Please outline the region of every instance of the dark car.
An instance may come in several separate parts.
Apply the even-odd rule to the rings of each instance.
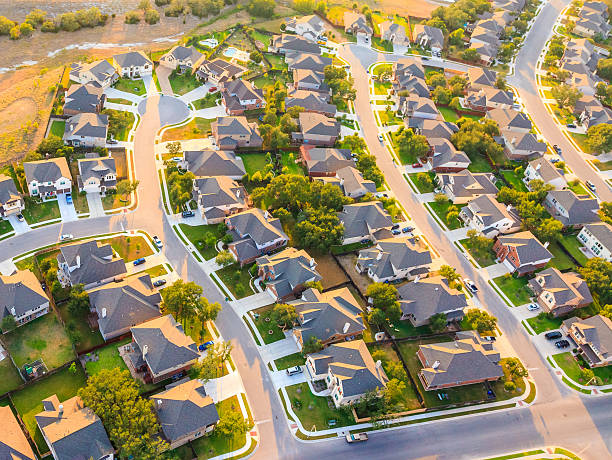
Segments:
[[[566,125],[568,129],[569,128],[572,129],[576,128],[576,125],[572,123]]]
[[[401,233],[401,231],[397,229],[396,230],[392,230],[392,234],[395,235],[400,235]]]
[[[562,333],[558,331],[553,331],[545,334],[545,338],[548,340],[554,340],[559,339],[562,337]]]
[[[400,225],[399,224],[395,224],[390,228],[393,230],[399,229]]]
[[[212,341],[208,341],[198,346],[199,351],[204,351],[210,346],[214,344],[214,342]]]
[[[561,154],[562,151],[560,147],[556,144],[554,146],[553,144],[553,149],[558,153],[556,154]]]
[[[187,218],[195,216],[195,213],[193,211],[189,210],[182,212],[182,216],[183,218]]]
[[[570,346],[570,342],[567,340],[563,339],[556,342],[555,341],[555,346],[560,349],[569,347]]]
[[[145,258],[142,258],[142,257],[135,260],[134,259],[133,265],[136,266],[143,264],[146,262]]]
[[[359,242],[362,244],[369,244],[371,241],[368,239],[363,239]]]
[[[404,227],[402,230],[403,233],[408,233],[413,231],[414,229],[413,227],[407,226],[409,227]]]
[[[158,287],[165,285],[168,282],[164,279],[159,279],[153,283],[153,286]]]

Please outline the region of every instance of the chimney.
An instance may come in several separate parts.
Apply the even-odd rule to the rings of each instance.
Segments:
[[[377,369],[382,369],[382,362],[381,360],[377,360],[375,364]]]
[[[417,275],[414,280],[414,283],[417,283],[420,279],[420,275]]]
[[[543,248],[547,248],[549,246],[549,242],[547,242],[549,241],[545,242],[543,246],[545,247]]]
[[[539,171],[541,168],[541,163],[538,163],[536,167],[536,171]]]
[[[77,268],[80,267],[81,263],[80,264],[81,258],[80,260],[80,255],[77,255],[76,258],[76,262]]]
[[[162,403],[162,400],[161,399],[157,399],[157,403],[158,407],[161,407]]]
[[[267,221],[269,219],[270,215],[268,211],[266,211],[268,210],[264,211],[264,217]]]
[[[310,260],[310,267],[313,268],[314,268],[315,264],[315,260],[316,259],[312,258]]]
[[[342,186],[344,183],[344,178],[340,178],[340,185]]]
[[[437,359],[433,364],[432,367],[433,369],[437,369],[439,367],[440,363]]]
[[[58,412],[61,417],[63,413],[63,404],[59,404],[58,408]]]
[[[506,209],[509,213],[512,209],[512,205],[508,204],[506,207]]]
[[[382,251],[379,251],[378,256],[377,254],[376,260],[380,260],[381,259],[383,255]]]
[[[241,193],[240,190],[241,189],[237,189],[235,193],[237,198],[240,198]]]
[[[344,325],[343,329],[343,333],[346,334],[350,326],[350,325],[347,321]]]
[[[106,318],[107,314],[107,310],[105,306],[104,308],[102,308],[101,316],[102,318]]]
[[[145,358],[148,352],[148,345],[144,345],[142,351],[143,359]]]

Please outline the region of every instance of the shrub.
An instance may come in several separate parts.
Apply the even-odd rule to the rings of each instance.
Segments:
[[[135,11],[130,11],[125,14],[125,23],[128,24],[135,24],[139,23],[141,19],[140,16],[139,12]]]
[[[47,20],[42,24],[41,29],[42,32],[51,33],[57,33],[59,30],[59,26],[54,22],[50,20]]]
[[[510,392],[512,392],[516,390],[516,386],[514,382],[510,380],[504,383],[504,387],[505,391]]]
[[[150,25],[158,23],[160,20],[160,16],[159,12],[151,8],[152,9],[149,9],[145,10],[144,17],[145,22]]]

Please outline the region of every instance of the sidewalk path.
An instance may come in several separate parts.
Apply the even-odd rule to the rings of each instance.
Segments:
[[[225,376],[215,379],[210,380],[204,384],[207,395],[211,396],[211,397],[216,404],[218,402],[244,392],[239,372],[233,372]]]

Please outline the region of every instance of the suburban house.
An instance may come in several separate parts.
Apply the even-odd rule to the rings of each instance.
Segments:
[[[408,73],[399,75],[399,80],[392,80],[393,95],[392,97],[400,106],[402,98],[409,94],[416,95],[420,97],[430,97],[430,90],[424,78],[410,73]]]
[[[361,39],[368,43],[373,33],[373,31],[364,15],[353,11],[344,11],[344,28],[345,32],[355,35],[358,39]]]
[[[299,18],[297,17],[289,18],[285,20],[286,30],[294,33],[299,36],[315,42],[325,34],[325,25],[322,19],[316,15],[308,15]]]
[[[597,223],[589,224],[585,225],[577,236],[586,249],[596,257],[599,257],[612,263],[612,226],[605,222],[599,222]]]
[[[305,288],[305,284],[309,282],[316,282],[322,279],[321,275],[316,271],[316,261],[304,250],[299,250],[292,247],[288,247],[277,253],[260,257],[256,260],[259,278],[266,283],[266,290],[278,301],[283,301],[292,297],[298,297]]]
[[[483,340],[477,332],[469,331],[457,333],[454,342],[448,342],[420,345],[417,355],[423,367],[419,374],[419,378],[425,390],[430,391],[472,384],[495,381],[501,379],[504,375],[502,367],[499,363],[500,355],[494,348],[493,343]]]
[[[336,106],[329,103],[329,95],[317,91],[303,90],[295,90],[289,92],[287,97],[285,99],[285,105],[286,109],[296,106],[302,107],[307,112],[312,112],[321,114],[331,117],[336,116]]]
[[[343,245],[363,241],[363,240],[374,241],[391,237],[391,229],[393,222],[391,217],[384,208],[382,203],[377,201],[367,202],[344,205],[342,211],[337,214],[344,228]]]
[[[315,91],[325,94],[330,95],[331,91],[329,87],[324,80],[324,73],[307,69],[297,69],[293,71],[293,87],[296,89]]]
[[[303,145],[300,148],[300,156],[303,164],[307,167],[309,177],[331,177],[335,176],[338,170],[347,167],[354,167],[355,163],[351,155],[351,151],[348,149],[324,148],[316,148],[311,146]]]
[[[532,124],[529,118],[523,113],[513,109],[493,109],[488,111],[485,117],[494,120],[498,124],[500,131],[509,130],[519,133],[529,133],[532,128]]]
[[[392,76],[393,82],[397,84],[397,91],[403,90],[405,86],[404,82],[411,77],[416,77],[421,79],[425,79],[425,70],[421,61],[411,57],[402,58],[392,64]]]
[[[493,195],[483,195],[469,201],[460,211],[459,216],[465,223],[468,226],[487,238],[492,238],[500,234],[507,234],[519,231],[521,227],[521,219],[517,212],[509,205],[507,206],[497,201]]]
[[[35,197],[39,197],[44,200],[57,198],[59,194],[71,193],[72,183],[71,174],[65,157],[60,157],[23,163],[24,171],[30,196]]]
[[[22,430],[20,425],[12,411],[10,405],[0,406],[0,420],[2,420],[2,431],[0,434],[0,458],[10,460],[36,460],[37,458]]]
[[[211,61],[203,60],[197,68],[197,70],[195,74],[197,79],[204,82],[209,82],[213,84],[220,84],[238,78],[248,70],[248,69],[240,65],[224,60],[220,58],[216,58]]]
[[[161,316],[159,307],[162,301],[161,295],[153,286],[150,275],[146,273],[128,277],[119,282],[107,284],[89,291],[90,308],[97,316],[97,321],[100,332],[105,341],[129,333],[131,327]]]
[[[575,273],[571,272],[567,273],[561,273],[558,269],[551,267],[536,274],[534,278],[529,281],[529,286],[536,296],[538,302],[544,311],[555,317],[563,316],[577,309],[589,305],[593,300],[589,289],[585,280],[581,278]]]
[[[552,216],[563,223],[564,227],[570,227],[579,228],[586,224],[593,223],[601,220],[598,214],[599,206],[597,199],[593,198],[589,195],[582,195],[578,196],[574,191],[567,189],[565,190],[555,190],[549,191],[543,203],[545,207]]]
[[[133,342],[125,347],[129,349],[123,356],[130,371],[142,375],[145,383],[157,383],[182,373],[188,371],[200,356],[195,342],[184,333],[183,326],[174,319],[172,315],[166,315],[149,321],[131,328]]]
[[[526,168],[525,168],[523,181],[529,189],[529,183],[533,180],[540,180],[547,184],[552,185],[556,191],[566,187],[567,183],[564,177],[563,171],[559,169],[547,159],[543,157],[540,157],[529,162]]]
[[[374,247],[360,250],[358,255],[355,269],[360,273],[364,273],[375,282],[387,282],[400,279],[411,279],[429,272],[432,261],[431,255],[428,249],[422,242],[410,237],[380,239]]]
[[[491,87],[495,86],[497,78],[497,73],[489,69],[477,67],[469,67],[467,73],[469,89],[473,91],[486,87]]]
[[[427,139],[440,138],[450,140],[453,134],[458,131],[458,127],[454,123],[445,121],[440,119],[420,118],[415,117],[405,120],[405,127],[413,129],[414,133],[425,136]]]
[[[431,138],[427,140],[431,150],[428,153],[429,161],[432,171],[439,173],[446,173],[459,172],[467,169],[471,162],[468,156],[462,151],[457,150],[453,144],[448,139],[442,138]]]
[[[106,97],[104,94],[104,90],[102,87],[91,84],[86,84],[84,85],[73,85],[68,88],[65,93],[63,112],[64,115],[75,115],[81,113],[98,113],[102,110]]]
[[[473,42],[472,40],[469,48],[474,50],[478,53],[480,60],[483,65],[491,65],[498,53],[499,43],[489,43],[484,40],[488,38],[491,39],[491,35],[489,32],[485,32],[485,33],[475,37]]]
[[[464,100],[465,106],[474,110],[484,112],[488,110],[497,108],[506,109],[512,108],[513,104],[513,94],[509,91],[501,90],[491,86],[483,86],[468,91],[467,95]]]
[[[313,381],[324,380],[336,407],[358,401],[368,392],[375,391],[382,393],[389,379],[383,369],[381,361],[375,363],[364,341],[360,340],[349,342],[334,344],[318,352],[309,354],[306,360],[306,367]]]
[[[271,216],[268,212],[257,208],[253,208],[232,215],[224,219],[229,230],[234,236],[233,241],[228,244],[228,249],[242,266],[254,261],[259,257],[276,249],[285,246],[289,239],[283,230],[280,220]]]
[[[187,47],[179,45],[175,46],[159,59],[159,64],[174,70],[178,70],[179,73],[183,73],[186,71],[193,72],[199,65],[204,58],[204,55],[198,51],[195,47],[191,46]]]
[[[127,272],[123,258],[115,258],[111,244],[102,244],[97,241],[86,241],[60,246],[60,253],[57,257],[58,263],[58,279],[63,286],[75,286],[83,283],[85,290],[116,280]]]
[[[350,341],[365,330],[362,314],[363,312],[357,301],[349,289],[345,287],[322,293],[311,288],[304,291],[300,300],[291,303],[297,312],[299,325],[293,328],[294,337],[300,349],[313,337],[321,341],[324,346],[344,340]]]
[[[42,400],[43,411],[35,415],[36,422],[55,460],[72,460],[77,459],[114,460],[114,449],[109,440],[104,427],[99,417],[90,409],[85,407],[81,399],[77,396],[61,402],[56,394]]]
[[[335,177],[330,178],[328,177],[318,179],[325,181],[323,182],[334,184],[341,188],[345,196],[353,198],[359,198],[369,193],[375,194],[377,191],[376,185],[373,181],[364,179],[362,173],[353,166],[347,166],[337,170]]]
[[[534,134],[530,132],[525,133],[512,130],[505,129],[501,130],[502,144],[506,149],[506,155],[509,159],[516,160],[522,160],[531,158],[545,154],[548,148],[547,144],[544,142],[540,142]]]
[[[319,146],[333,146],[336,141],[340,136],[341,124],[336,120],[317,113],[309,112],[301,112],[298,117],[299,123],[299,131],[292,133],[292,142]]]
[[[579,123],[586,129],[601,124],[612,124],[612,110],[603,106],[599,99],[591,95],[585,95],[577,102],[574,108],[574,113]]]
[[[225,176],[207,176],[203,177],[197,177],[193,182],[193,197],[197,204],[201,215],[206,225],[222,223],[228,215],[245,210],[248,206],[248,201],[245,188],[229,177]]]
[[[119,75],[124,78],[132,78],[130,79],[140,78],[146,75],[152,75],[153,69],[153,62],[141,51],[132,51],[113,56],[113,63]]]
[[[33,272],[29,270],[19,270],[12,275],[6,276],[0,275],[0,323],[6,317],[10,315],[14,317],[16,325],[20,326],[48,313],[49,309],[49,299]]]
[[[114,67],[106,60],[100,60],[89,63],[72,63],[69,75],[70,80],[82,84],[91,84],[103,88],[107,88],[117,81],[119,77]]]
[[[4,174],[0,174],[0,218],[7,218],[8,216],[20,213],[24,208],[24,201],[21,195],[17,190],[16,186],[12,178]]]
[[[77,180],[79,191],[90,193],[99,193],[104,194],[109,189],[116,189],[117,175],[115,159],[111,157],[105,157],[103,158],[87,158],[78,160],[79,175]]]
[[[67,144],[76,147],[105,147],[108,131],[108,115],[95,113],[80,113],[69,118],[66,122],[63,137],[63,141]]]
[[[428,277],[430,278],[417,279],[413,282],[406,283],[398,287],[399,302],[402,313],[401,320],[408,320],[413,326],[418,327],[428,325],[432,316],[441,314],[445,316],[448,323],[461,321],[464,315],[464,310],[467,306],[467,301],[464,293],[450,287],[447,279],[440,276]]]
[[[154,409],[160,424],[163,437],[170,445],[170,449],[174,449],[198,438],[211,434],[219,420],[219,415],[213,399],[207,394],[201,381],[197,379],[191,380],[187,379],[168,385],[165,390],[150,397],[154,404]]]
[[[426,119],[431,119],[435,120],[440,118],[440,113],[432,99],[428,97],[422,97],[415,94],[407,97],[401,97],[398,104],[398,112],[404,117],[412,117]]]
[[[456,173],[438,173],[436,176],[438,183],[443,193],[455,204],[464,204],[473,199],[485,195],[491,195],[496,196],[499,191],[494,183],[495,178],[492,173],[473,173],[466,169]]]
[[[270,46],[271,51],[281,54],[302,53],[313,54],[317,55],[321,53],[320,46],[311,40],[307,37],[303,37],[299,35],[285,34],[273,36]]]
[[[234,117],[220,117],[211,123],[211,131],[217,145],[220,149],[230,150],[243,147],[261,147],[263,142],[256,122],[249,123],[245,116],[236,116]]]
[[[332,65],[332,59],[327,57],[322,56],[317,53],[316,54],[297,51],[290,51],[285,56],[285,61],[288,67],[288,71],[292,72],[300,69],[318,72],[323,72],[326,67]]]
[[[502,262],[513,272],[516,272],[520,276],[533,272],[543,267],[554,257],[547,248],[548,243],[542,244],[530,231],[524,231],[510,235],[500,235],[494,244],[493,249],[498,259]]]
[[[413,31],[414,43],[435,53],[440,53],[444,47],[444,35],[442,30],[436,27],[420,24],[415,24]]]
[[[593,38],[597,36],[601,36],[604,39],[608,37],[612,28],[608,21],[609,20],[608,7],[604,2],[596,1],[590,1],[584,3],[579,14],[579,19],[575,22],[575,26],[573,32],[578,35],[585,37]]]
[[[217,150],[197,150],[195,151],[184,151],[182,164],[183,168],[193,173],[196,177],[213,176],[224,176],[234,180],[240,180],[247,173],[242,158],[235,155],[233,151]]]
[[[394,50],[395,52],[404,54],[409,46],[410,41],[407,35],[405,26],[396,22],[387,20],[378,25],[380,34],[381,40],[389,42],[393,44]]]
[[[222,83],[221,93],[227,114],[232,116],[243,115],[246,110],[253,110],[265,107],[266,103],[262,89],[258,89],[251,82],[240,79],[236,79]]]
[[[581,319],[574,317],[563,321],[560,329],[572,338],[578,347],[579,354],[586,360],[590,367],[600,367],[612,365],[612,321],[607,317],[600,315],[596,315],[586,319]]]

